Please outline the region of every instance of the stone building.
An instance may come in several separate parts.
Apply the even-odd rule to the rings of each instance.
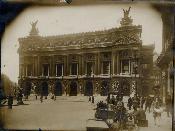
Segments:
[[[108,92],[116,90],[118,91],[122,91],[125,96],[128,96],[132,94],[138,93],[138,89],[142,86],[140,85],[141,61],[141,53],[143,56],[144,49],[142,45],[141,35],[142,31],[142,26],[140,25],[137,26],[132,24],[133,20],[129,15],[130,7],[129,10],[124,10],[124,16],[120,22],[121,26],[117,28],[112,28],[107,30],[91,32],[71,34],[55,36],[50,36],[44,37],[40,36],[36,27],[36,22],[31,24],[32,28],[30,33],[28,37],[23,38],[19,38],[19,47],[18,51],[19,55],[19,83],[22,88],[32,89],[30,88],[35,87],[37,92],[43,92],[47,95],[49,91],[56,93],[56,95],[60,95],[64,94],[75,95],[79,94],[90,95],[96,94],[107,95]]]
[[[162,43],[162,51],[160,55],[157,60],[157,65],[161,70],[161,87],[163,91],[163,94],[164,102],[167,95],[171,95],[171,97],[173,97],[174,83],[175,82],[174,79],[174,57],[173,53],[174,51],[174,43],[175,37],[174,39],[175,34],[174,29],[174,15],[173,10],[174,12],[174,7],[171,5],[167,5],[169,4],[162,6],[155,7],[161,13],[163,26],[163,31],[162,38],[163,36]]]

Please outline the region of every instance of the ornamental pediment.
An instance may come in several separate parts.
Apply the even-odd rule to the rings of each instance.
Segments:
[[[79,57],[78,55],[70,55],[69,58],[70,61],[73,62],[77,62]]]
[[[116,35],[116,38],[114,43],[117,44],[127,44],[125,45],[130,44],[140,43],[142,41],[140,39],[141,35],[140,37],[140,32],[134,31],[124,31],[120,32],[120,34]]]
[[[84,60],[90,61],[94,61],[95,59],[95,54],[86,54],[86,59]]]
[[[55,56],[55,61],[59,63],[62,62],[64,62],[64,56]]]
[[[48,56],[41,56],[41,63],[49,63],[50,59],[50,57]]]

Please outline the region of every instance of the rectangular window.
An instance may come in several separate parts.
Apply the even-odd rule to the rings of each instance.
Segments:
[[[109,61],[105,61],[104,63],[103,61],[103,74],[110,74],[110,62]]]
[[[56,76],[62,76],[63,74],[63,68],[64,68],[63,64],[56,64]]]
[[[49,76],[49,64],[43,64],[43,75],[45,76]]]
[[[32,64],[28,64],[27,67],[27,76],[31,76],[32,74]]]
[[[78,64],[76,63],[72,63],[71,66],[71,75],[77,75],[78,73]]]
[[[93,63],[92,62],[88,62],[87,65],[87,75],[92,75],[93,73]]]
[[[125,74],[129,73],[129,60],[122,60],[122,73],[126,73]]]

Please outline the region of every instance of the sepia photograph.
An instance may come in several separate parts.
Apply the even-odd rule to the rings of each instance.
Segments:
[[[175,25],[175,2],[171,1],[144,1],[94,0],[25,0],[7,0],[0,2],[0,26],[1,48],[1,75],[0,98],[0,130],[5,131],[110,131],[174,131],[174,90],[174,59]]]

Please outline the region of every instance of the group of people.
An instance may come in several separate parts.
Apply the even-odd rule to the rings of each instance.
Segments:
[[[133,96],[135,97],[129,97],[127,104],[128,109],[129,110],[133,110],[133,116],[135,116],[135,120],[134,121],[142,120],[146,120],[146,113],[148,110],[149,114],[151,111],[153,114],[154,121],[155,125],[156,125],[160,126],[160,122],[161,114],[164,110],[163,109],[163,101],[159,96],[151,97],[150,96],[144,97],[140,97],[136,95]],[[120,103],[124,112],[126,112],[127,107],[126,109],[124,106],[124,103],[122,97],[118,96],[116,96],[116,99],[113,95],[112,97],[109,101],[110,104],[115,105],[116,108],[121,107],[117,105]],[[166,98],[165,102],[167,114],[168,118],[169,116],[172,111],[172,102],[171,97],[169,94]],[[117,117],[115,118],[120,118],[118,117]]]
[[[115,116],[114,117],[113,122],[110,126],[110,128],[114,129],[115,130],[126,129],[124,128],[129,129],[133,129],[138,125],[140,124],[140,121],[145,121],[143,122],[147,121],[146,119],[146,115],[145,111],[141,108],[137,109],[139,110],[135,110],[132,112],[128,112],[127,108],[125,107],[123,102],[122,101],[118,101],[117,105],[114,105],[112,110],[115,112]]]
[[[94,98],[95,100],[94,96],[89,96],[89,102],[90,102],[94,103]]]
[[[133,106],[134,111],[135,110],[140,106],[141,108],[146,107],[144,108],[146,112],[148,109],[149,114],[151,112],[151,108],[154,107],[156,101],[157,102],[158,102],[160,106],[162,106],[162,102],[163,103],[161,98],[159,96],[155,97],[149,97],[151,96],[143,97],[145,96],[141,97],[137,96],[135,94],[135,96],[131,98],[130,96],[128,100],[128,106],[130,111]]]
[[[98,108],[103,109],[108,109],[108,105],[102,101],[99,101],[97,104],[97,109],[100,109]]]

